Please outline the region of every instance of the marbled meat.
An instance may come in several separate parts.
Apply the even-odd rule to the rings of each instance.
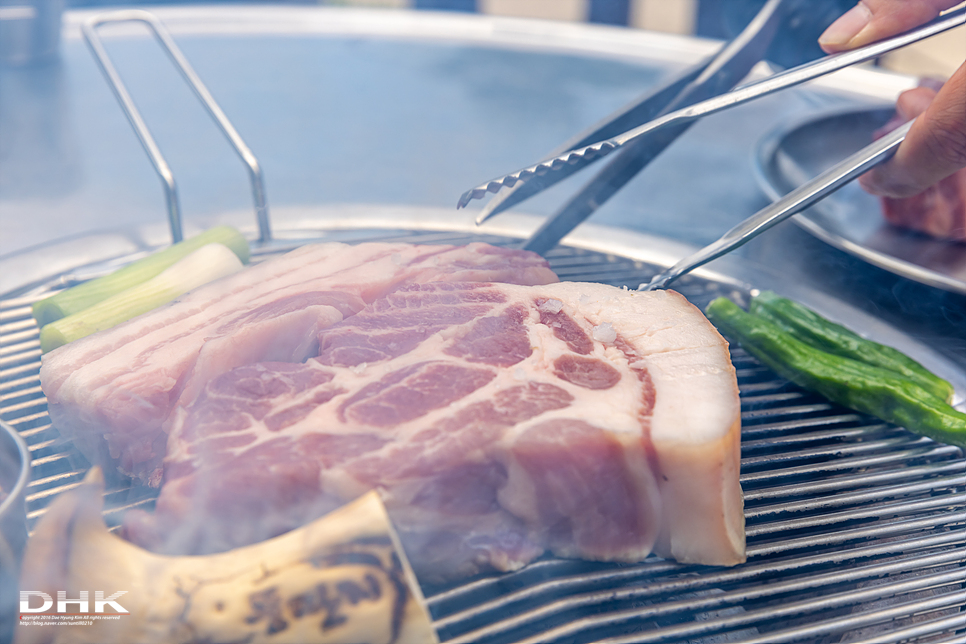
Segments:
[[[473,283],[435,283],[406,285],[364,307],[360,312],[319,332],[317,356],[303,362],[263,361],[230,369],[210,380],[193,402],[175,409],[168,424],[169,440],[162,487],[154,513],[129,512],[124,529],[129,539],[163,553],[202,553],[227,549],[282,533],[374,488],[380,490],[417,573],[424,580],[458,577],[486,569],[514,570],[548,550],[560,556],[612,561],[639,561],[653,551],[688,562],[730,565],[744,560],[744,528],[739,473],[740,408],[736,380],[726,343],[697,308],[673,291],[639,293],[598,284],[564,283],[537,286]]]
[[[445,280],[541,284],[558,280],[542,258],[530,252],[502,249],[481,243],[459,246],[368,243],[353,246],[337,243],[308,245],[195,290],[172,303],[112,328],[61,347],[43,356],[40,376],[53,422],[92,462],[159,484],[168,437],[161,427],[174,408],[191,403],[212,379],[235,368],[265,361],[299,362],[318,353],[317,338],[321,330],[352,315],[400,285]]]

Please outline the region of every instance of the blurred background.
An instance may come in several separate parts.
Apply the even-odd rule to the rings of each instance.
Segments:
[[[472,12],[491,15],[616,25],[661,32],[721,39],[727,39],[737,34],[765,0],[320,0],[316,2],[301,2],[297,1],[276,3],[291,4],[421,10]],[[966,30],[958,29],[884,57],[876,64],[903,73],[947,78],[966,56]],[[777,43],[767,58],[773,62],[792,64],[819,56],[822,52],[812,43],[785,43]],[[150,3],[122,2],[115,0],[67,0],[66,6],[80,8],[143,4],[161,5],[196,4],[185,0],[156,0]],[[856,0],[837,0],[820,9],[828,13],[828,23],[854,5]],[[23,4],[22,0],[1,0],[0,5]],[[204,4],[217,4],[217,0]]]

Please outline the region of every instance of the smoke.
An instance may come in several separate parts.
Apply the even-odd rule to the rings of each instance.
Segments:
[[[12,437],[13,430],[2,424],[0,428],[0,641],[7,641],[10,636],[14,623],[20,560],[27,537],[23,491],[16,489],[21,478],[23,464],[18,444]]]

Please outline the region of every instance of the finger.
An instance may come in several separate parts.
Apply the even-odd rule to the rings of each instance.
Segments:
[[[884,125],[873,132],[872,139],[877,140],[888,134],[905,123],[916,118],[928,108],[942,84],[940,83],[936,89],[929,88],[921,86],[901,93],[898,98],[896,105],[896,112]]]
[[[818,41],[823,50],[830,53],[852,49],[901,33],[934,19],[942,11],[959,4],[962,0],[861,0],[858,4],[839,18],[820,36]]]
[[[890,197],[905,197],[917,194],[933,184],[966,166],[966,101],[962,100],[966,92],[966,63],[957,70],[936,95],[913,125],[892,159],[859,178],[861,186],[873,194]],[[912,114],[921,107],[921,101],[926,96],[913,89],[905,100],[901,98],[899,108]]]
[[[899,96],[896,103],[896,112],[902,119],[903,123],[911,120],[926,112],[929,107],[937,95],[939,91],[924,87],[918,87],[913,89],[902,92]]]

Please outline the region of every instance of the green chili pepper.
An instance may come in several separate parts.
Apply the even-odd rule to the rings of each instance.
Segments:
[[[966,414],[958,411],[914,382],[893,372],[848,358],[827,353],[799,340],[768,320],[745,311],[726,298],[716,298],[706,309],[708,317],[725,335],[739,341],[746,350],[782,376],[835,402],[945,443],[966,447]]]
[[[829,321],[805,306],[767,291],[763,291],[752,299],[749,309],[751,313],[767,319],[791,333],[799,339],[821,350],[893,371],[911,380],[946,402],[952,401],[953,388],[950,383],[932,373],[916,361],[895,349],[863,338],[845,327]]]

